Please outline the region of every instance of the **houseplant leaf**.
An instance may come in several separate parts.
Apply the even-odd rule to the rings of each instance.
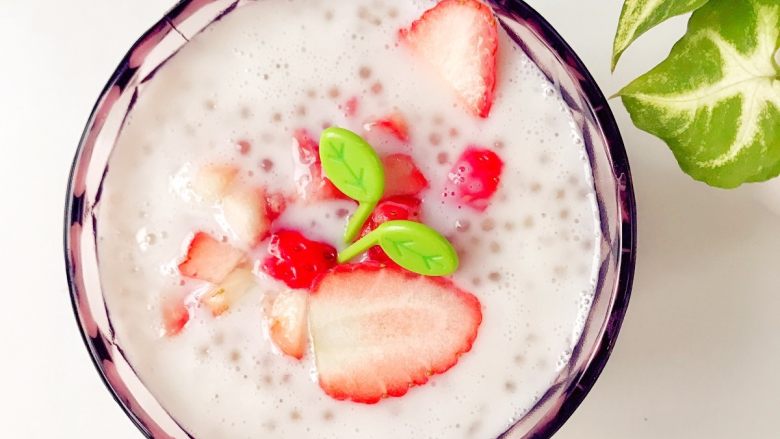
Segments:
[[[746,182],[764,181],[780,174],[780,70],[774,58],[780,44],[780,4],[775,0],[711,0],[692,14],[686,35],[676,43],[667,59],[650,71],[632,82],[618,93],[636,126],[659,137],[667,143],[683,170],[694,178],[717,187],[732,188]]]
[[[626,0],[623,5],[613,45],[613,52],[611,64],[611,69],[614,70],[620,57],[633,41],[650,29],[672,17],[693,11],[705,4],[709,0]]]

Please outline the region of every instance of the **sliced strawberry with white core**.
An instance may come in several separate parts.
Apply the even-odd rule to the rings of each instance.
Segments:
[[[235,180],[239,170],[235,166],[224,164],[206,165],[200,169],[196,175],[192,183],[192,189],[203,201],[212,203],[216,202],[224,196]]]
[[[240,188],[230,192],[222,199],[222,211],[226,222],[230,229],[240,241],[248,245],[254,245],[257,241],[266,236],[270,228],[265,191],[261,189]]]
[[[412,24],[409,29],[401,29],[400,34],[401,40],[411,47],[421,60],[425,60],[456,92],[467,107],[477,115],[484,118],[488,117],[493,103],[496,81],[498,42],[497,22],[490,8],[477,0],[443,0]]]
[[[243,252],[223,242],[217,240],[204,232],[197,232],[190,243],[185,257],[178,267],[181,274],[185,276],[202,280],[217,284],[223,281],[236,267],[244,258]]]
[[[304,200],[315,201],[333,199],[350,199],[340,191],[324,175],[319,154],[319,144],[311,135],[307,130],[298,130],[294,132],[293,145],[293,154],[296,165],[295,176],[295,180],[299,194]]]
[[[363,264],[338,266],[323,278],[309,300],[309,322],[320,386],[327,394],[336,399],[367,403],[375,403],[388,396],[403,396],[411,386],[425,384],[431,375],[443,373],[456,364],[462,354],[469,351],[476,337],[482,317],[480,303],[475,296],[460,289],[447,279],[421,276],[409,273],[400,269]]]
[[[245,294],[257,283],[254,275],[249,269],[243,268],[238,268],[232,272],[217,286],[210,290],[201,297],[200,301],[209,308],[214,317],[221,315],[227,311]]]
[[[274,300],[269,313],[269,334],[275,345],[285,354],[297,359],[303,358],[306,349],[307,333],[307,309],[308,293],[302,290],[287,290],[279,294]]]

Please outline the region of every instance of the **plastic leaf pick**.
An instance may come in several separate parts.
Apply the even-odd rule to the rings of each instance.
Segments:
[[[385,222],[340,253],[338,258],[340,263],[347,262],[375,245],[379,245],[392,260],[402,267],[412,272],[428,276],[445,276],[453,273],[458,269],[459,261],[456,251],[448,240],[432,228],[417,222],[402,220]]]
[[[381,161],[372,147],[360,136],[346,129],[334,127],[330,127],[322,132],[319,152],[324,173],[332,183],[346,195],[359,202],[359,206],[348,222],[344,238],[346,243],[352,242],[358,235],[363,225],[370,215],[383,195],[384,191],[384,171]]]

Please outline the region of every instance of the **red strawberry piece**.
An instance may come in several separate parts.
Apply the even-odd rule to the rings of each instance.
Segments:
[[[385,118],[379,120],[371,125],[385,130],[392,134],[399,140],[405,142],[409,140],[408,126],[404,117],[399,113],[393,113],[393,114]]]
[[[181,274],[185,276],[202,280],[217,284],[223,281],[236,267],[244,257],[243,252],[223,242],[217,240],[204,232],[197,232],[190,243],[185,257],[178,267]]]
[[[400,34],[401,40],[411,47],[420,59],[424,60],[453,88],[465,105],[477,115],[484,118],[488,116],[493,103],[496,81],[498,42],[497,22],[490,8],[478,0],[444,0],[426,12],[407,29],[401,29]]]
[[[161,308],[162,314],[163,324],[165,335],[170,336],[178,335],[189,321],[189,310],[186,304],[186,295],[182,294],[174,294],[168,296],[163,299]]]
[[[289,287],[307,289],[311,288],[315,280],[337,264],[337,254],[336,249],[325,243],[310,240],[298,231],[288,230],[282,230],[274,233],[271,237],[268,249],[269,255],[263,262],[262,266],[265,272],[271,276],[286,283]]]
[[[306,348],[307,334],[307,309],[308,293],[302,290],[288,290],[276,295],[268,315],[270,337],[276,346],[285,354],[297,359],[303,358]]]
[[[411,156],[404,154],[393,154],[383,158],[386,184],[384,195],[386,197],[391,197],[399,195],[417,195],[429,185],[427,180],[415,163]]]
[[[459,202],[479,211],[484,211],[488,206],[491,198],[498,188],[504,164],[500,157],[494,152],[487,149],[471,146],[464,151],[454,165],[448,175],[448,182],[445,188],[444,197],[452,197]]]
[[[460,289],[447,279],[421,276],[393,268],[362,264],[339,266],[323,277],[310,297],[309,322],[320,386],[327,394],[336,399],[372,404],[390,396],[403,396],[412,386],[425,384],[431,375],[443,373],[455,365],[461,355],[469,351],[476,337],[482,319],[481,304],[475,296]]]
[[[324,176],[319,155],[319,143],[305,130],[297,130],[294,134],[294,140],[295,156],[298,168],[296,172],[296,180],[301,196],[305,199],[315,201],[319,200],[338,199],[350,199],[340,191]]]
[[[379,203],[365,225],[361,236],[363,236],[385,222],[395,220],[404,220],[417,221],[420,219],[421,207],[421,200],[411,196],[397,196],[385,199]],[[396,266],[395,262],[393,262],[379,246],[374,246],[368,250],[367,255],[368,260],[378,262],[383,264]]]

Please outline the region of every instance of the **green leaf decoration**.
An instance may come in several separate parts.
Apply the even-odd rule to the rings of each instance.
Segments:
[[[426,225],[411,221],[399,220],[384,223],[339,254],[339,263],[347,262],[375,245],[379,245],[392,260],[402,267],[412,272],[428,276],[444,276],[452,274],[457,270],[459,263],[457,254],[451,243],[439,233]]]
[[[640,36],[657,25],[672,17],[693,11],[705,4],[709,0],[625,0],[622,10],[613,44],[613,51],[611,69],[614,71],[619,59],[625,50]]]
[[[352,242],[359,233],[363,225],[381,198],[384,192],[384,169],[381,161],[372,147],[360,136],[346,129],[331,127],[323,131],[320,141],[320,148],[319,152],[324,173],[336,187],[349,197],[359,202],[359,206],[355,213],[350,219],[345,234],[345,242]]]
[[[712,0],[692,14],[686,35],[676,43],[667,59],[650,71],[632,82],[619,93],[636,126],[664,140],[671,149],[683,170],[694,178],[716,187],[732,188],[746,182],[764,181],[780,174],[780,70],[774,58],[780,44],[780,3],[776,0]]]

